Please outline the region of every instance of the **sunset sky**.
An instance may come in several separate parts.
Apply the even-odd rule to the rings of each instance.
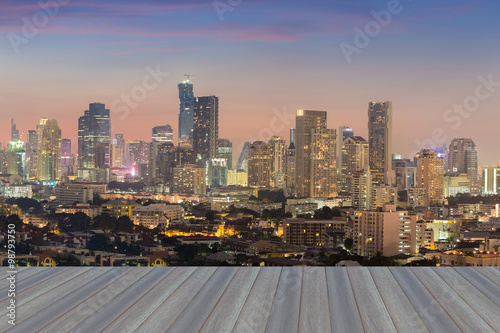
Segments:
[[[37,0],[0,1],[0,55],[0,107],[3,117],[0,126],[0,141],[5,145],[10,137],[10,118],[14,119],[25,138],[28,130],[35,128],[41,117],[59,120],[63,138],[71,138],[76,149],[77,121],[91,102],[100,102],[111,108],[112,133],[123,133],[126,140],[139,139],[150,141],[152,126],[171,124],[177,137],[179,105],[177,84],[185,79],[183,74],[192,74],[195,96],[214,95],[220,97],[219,136],[231,140],[238,156],[242,142],[266,138],[271,134],[282,135],[288,140],[288,129],[294,126],[293,114],[296,109],[326,110],[330,128],[346,125],[354,128],[355,134],[366,138],[368,102],[389,100],[393,102],[393,151],[409,158],[422,147],[432,148],[428,139],[442,145],[444,136],[448,145],[453,137],[471,137],[478,147],[480,165],[495,165],[500,162],[500,111],[500,2],[495,0],[401,1],[397,6],[391,1],[362,1],[220,0],[226,7],[215,8],[212,0],[124,1],[97,1],[65,0],[47,17]],[[121,96],[139,91],[148,72],[148,68],[169,73],[125,114]],[[356,31],[379,26],[379,30],[347,62],[340,45],[355,45]],[[397,9],[385,26],[377,24],[371,12],[387,11],[392,6]],[[454,112],[452,107],[466,103],[462,113]],[[40,24],[35,33],[28,26],[36,23]],[[499,83],[484,86],[488,80]]]

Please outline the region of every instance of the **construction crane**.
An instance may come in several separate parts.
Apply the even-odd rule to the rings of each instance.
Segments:
[[[197,75],[185,74],[184,75],[187,79],[188,83],[189,82],[189,78],[192,76],[196,76]]]

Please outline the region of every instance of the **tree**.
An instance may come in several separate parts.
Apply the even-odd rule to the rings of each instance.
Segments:
[[[109,251],[110,247],[106,235],[100,233],[98,234],[94,234],[89,241],[88,245],[87,243],[87,248],[92,251]]]
[[[91,228],[99,230],[106,230],[110,231],[114,229],[114,228],[117,223],[117,218],[108,214],[102,214],[95,217],[93,222],[91,226]]]
[[[352,251],[353,247],[353,239],[351,238],[346,238],[344,241],[344,248],[349,251]]]
[[[128,216],[122,216],[118,218],[114,228],[115,231],[131,231],[133,230],[135,225],[133,223]]]

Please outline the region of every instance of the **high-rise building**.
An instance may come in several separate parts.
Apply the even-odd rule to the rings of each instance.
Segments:
[[[395,179],[396,187],[400,190],[407,190],[407,189],[415,186],[416,180],[416,166],[411,160],[407,159],[397,158],[393,158],[392,163],[393,169],[395,173]]]
[[[369,171],[369,153],[368,142],[363,138],[359,136],[353,136],[351,137],[347,137],[344,141],[339,152],[341,157],[341,165],[342,169],[340,174],[341,176],[340,181],[341,187],[341,191],[352,194],[352,176],[357,171]]]
[[[225,159],[227,162],[227,168],[228,170],[232,169],[232,160],[233,156],[232,151],[233,153],[232,143],[230,140],[226,139],[219,139],[218,143],[217,156],[219,158]]]
[[[286,193],[290,195],[291,194],[296,193],[296,151],[295,146],[292,141],[286,152],[285,162],[286,168],[285,166],[286,174]]]
[[[295,138],[296,130],[295,128],[291,128],[290,131],[290,144],[294,144],[295,146]]]
[[[11,119],[11,141],[16,141],[20,140],[19,131],[18,129],[17,131],[16,124],[14,123],[14,119]]]
[[[341,177],[342,169],[342,155],[341,153],[343,144],[345,140],[349,137],[353,137],[354,133],[353,129],[347,126],[340,126],[338,131],[337,134],[337,145],[336,149],[337,155],[337,176],[339,184],[338,184],[340,189],[342,185],[340,175]]]
[[[23,142],[19,140],[10,141],[6,149],[5,153],[6,169],[7,174],[22,176],[20,177],[25,178],[26,174],[25,167],[26,155],[26,151]]]
[[[56,120],[48,120],[43,118],[41,122],[40,130],[38,138],[39,145],[38,149],[37,168],[37,179],[42,181],[55,180],[61,180],[61,131]]]
[[[164,126],[159,126],[153,127],[152,132],[152,142],[169,142],[173,143],[173,132],[172,127],[168,124]]]
[[[251,187],[270,187],[272,178],[272,161],[271,150],[268,144],[264,142],[260,141],[256,141],[251,144],[248,149],[248,185]]]
[[[206,194],[206,172],[205,168],[201,168],[194,165],[185,165],[174,168],[174,190],[176,193],[199,194]]]
[[[336,162],[336,131],[332,129],[327,129],[327,111],[297,110],[296,117],[296,136],[295,140],[296,154],[296,180],[297,192],[306,197],[332,197],[337,195],[336,186],[337,177]]]
[[[180,102],[180,106],[178,135],[178,139],[186,137],[190,139],[192,138],[193,126],[193,119],[194,121],[193,113],[194,103],[193,84],[189,83],[189,79],[178,84],[179,96]]]
[[[484,167],[482,174],[482,195],[495,195],[499,193],[498,188],[500,185],[500,167]]]
[[[362,170],[356,171],[352,174],[351,179],[351,191],[352,205],[354,209],[361,210],[370,210],[371,196],[371,179],[370,170],[368,169],[366,170]]]
[[[252,143],[250,142],[245,142],[243,145],[242,149],[237,162],[236,169],[240,169],[243,170],[248,171],[248,149]]]
[[[150,174],[152,178],[156,178],[161,180],[169,186],[173,186],[174,168],[178,165],[176,161],[175,154],[176,147],[174,146],[172,142],[152,142],[150,152],[150,160],[149,164],[151,169],[152,170]]]
[[[80,163],[80,167],[87,168],[98,168],[97,158],[102,159],[102,154],[104,154],[104,160],[99,162],[105,165],[110,165],[111,124],[110,123],[110,110],[105,108],[105,105],[100,103],[91,103],[88,110],[85,110],[83,116],[79,118],[78,127],[78,152]],[[99,146],[100,148],[101,156],[96,156],[96,155]]]
[[[209,160],[216,157],[218,144],[218,113],[219,99],[215,96],[206,96],[204,97],[199,97],[195,98],[194,106],[193,139],[193,147],[197,156],[197,162],[201,162],[200,165],[204,165]]]
[[[372,180],[374,184],[387,184],[392,185],[393,180],[392,167],[392,104],[389,100],[384,102],[370,102],[368,112],[368,124],[369,136],[368,140],[369,146],[369,163],[371,171]]]
[[[417,156],[417,182],[416,187],[423,188],[425,189],[425,194],[426,200],[425,205],[428,206],[434,203],[442,203],[444,196],[444,158],[438,156],[437,152],[427,149],[423,149]]]
[[[72,156],[71,151],[71,140],[69,139],[62,139],[61,144],[61,177],[68,176],[72,175],[73,173],[71,160]]]
[[[462,174],[458,173],[453,173],[449,172],[444,174],[443,187],[444,197],[457,196],[460,192],[461,194],[470,193],[471,188],[470,187],[470,182],[471,184],[470,177],[465,173]]]
[[[26,167],[27,179],[35,179],[37,175],[37,162],[38,140],[37,130],[29,130],[28,133],[26,145]]]
[[[126,156],[127,166],[129,167],[142,165],[146,165],[149,163],[150,155],[150,147],[149,143],[138,140],[131,140],[126,142]]]
[[[271,160],[272,184],[273,187],[284,189],[286,186],[286,175],[285,162],[287,147],[286,140],[278,136],[274,136],[270,138],[268,143],[269,145],[272,159]]]
[[[478,170],[478,155],[476,146],[472,139],[468,138],[454,138],[449,146],[447,172],[451,172],[466,173],[470,179],[470,184],[471,194],[479,194],[480,188]]]
[[[124,168],[126,165],[126,155],[125,150],[126,146],[123,134],[115,134],[111,147],[111,167],[116,168]]]
[[[228,170],[227,175],[227,185],[232,186],[230,185],[238,186],[242,186],[247,187],[248,185],[248,174],[245,170],[237,169],[231,169],[233,170]]]

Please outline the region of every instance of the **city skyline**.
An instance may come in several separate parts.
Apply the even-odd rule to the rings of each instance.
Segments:
[[[179,104],[177,86],[190,72],[195,96],[217,95],[220,99],[220,137],[231,139],[236,154],[245,141],[257,141],[276,135],[288,138],[288,130],[294,126],[295,109],[327,110],[329,114],[327,128],[352,127],[357,135],[367,138],[366,105],[371,101],[393,101],[393,152],[410,158],[422,148],[432,148],[429,142],[448,144],[455,137],[473,138],[477,146],[480,166],[495,165],[499,160],[494,142],[487,133],[495,130],[491,126],[500,119],[496,110],[500,97],[495,61],[500,53],[500,48],[491,43],[500,30],[494,14],[500,4],[490,1],[467,2],[444,1],[437,5],[402,1],[387,25],[347,61],[341,47],[342,43],[355,45],[356,27],[364,29],[369,22],[376,22],[374,14],[388,9],[388,1],[371,1],[357,4],[320,2],[312,8],[299,1],[265,3],[258,1],[245,1],[220,15],[211,2],[201,2],[160,4],[150,1],[140,5],[122,2],[119,13],[113,12],[115,1],[101,3],[72,1],[59,7],[56,14],[26,43],[19,44],[16,51],[12,44],[12,33],[22,37],[23,19],[31,20],[34,14],[42,10],[38,4],[25,1],[8,1],[5,6],[1,31],[5,38],[0,48],[5,57],[0,105],[16,123],[25,140],[39,118],[57,119],[63,136],[76,142],[77,128],[74,118],[92,102],[104,103],[111,111],[112,135],[120,133],[128,140],[149,140],[152,127],[169,123],[177,137]],[[128,94],[154,71],[162,73],[156,80],[150,80],[146,98],[127,109],[121,94]],[[1,124],[1,142],[5,145],[10,138],[9,121]],[[426,24],[417,19],[425,14]],[[250,96],[251,103],[241,101]],[[59,61],[53,62],[55,51]],[[289,117],[279,116],[286,111]]]

